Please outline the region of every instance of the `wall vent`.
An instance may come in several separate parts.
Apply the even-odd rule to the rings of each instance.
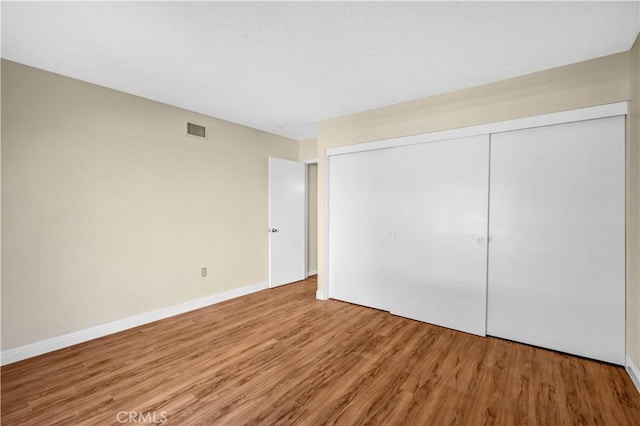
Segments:
[[[186,122],[186,135],[196,137],[202,139],[208,139],[208,130],[206,126],[201,125],[189,122]]]

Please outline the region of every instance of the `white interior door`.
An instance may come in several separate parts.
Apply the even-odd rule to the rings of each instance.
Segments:
[[[389,311],[395,314],[484,336],[486,324],[486,287],[489,136],[485,135],[459,139],[334,156],[329,159],[329,281],[330,297]]]
[[[491,135],[490,235],[487,334],[619,364],[624,364],[625,344],[625,286],[624,157],[625,119],[621,116],[510,132]]]
[[[305,197],[306,182],[305,173],[305,167],[303,163],[275,158],[269,158],[269,257],[270,261],[269,276],[269,282],[272,287],[305,279],[306,248]]]

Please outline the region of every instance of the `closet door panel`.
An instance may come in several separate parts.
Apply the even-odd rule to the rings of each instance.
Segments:
[[[393,163],[391,149],[332,156],[329,160],[329,266],[329,297],[378,309],[388,310],[387,286],[390,279],[387,272],[393,269],[388,262],[389,236],[387,231],[394,207],[389,198],[394,190],[391,179]]]
[[[393,177],[395,191],[391,194],[392,220],[387,229],[390,237],[388,264],[394,268],[388,275],[393,278],[388,282],[390,310],[393,314],[484,336],[486,329],[486,286],[488,185],[489,137],[485,135],[402,147],[395,154]]]
[[[487,334],[619,364],[624,364],[625,305],[624,300],[624,117],[607,118],[496,134],[491,139],[490,233],[492,239],[489,253]]]

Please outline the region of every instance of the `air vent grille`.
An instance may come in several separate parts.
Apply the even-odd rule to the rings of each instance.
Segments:
[[[207,127],[205,126],[189,122],[187,122],[186,134],[192,136],[204,139],[207,139]]]

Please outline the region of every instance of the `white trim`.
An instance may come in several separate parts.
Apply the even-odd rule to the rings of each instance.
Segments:
[[[640,392],[640,371],[631,358],[627,353],[626,357],[626,361],[625,366],[628,373],[638,392]]]
[[[309,262],[309,249],[308,251],[309,243],[309,208],[309,181],[308,164],[304,161],[304,173],[305,177],[304,194],[305,199],[304,204],[304,242],[305,240],[304,249],[304,263],[305,279],[311,275],[308,270]]]
[[[327,153],[325,164],[325,173],[324,180],[325,180],[324,191],[324,266],[323,270],[324,276],[324,287],[322,297],[316,297],[322,300],[328,300],[330,297],[330,273],[329,275],[330,267],[330,249],[329,251],[330,243],[330,208],[329,210],[330,202],[330,175],[331,163],[329,155]]]
[[[596,106],[529,117],[485,124],[415,135],[332,148],[326,149],[326,157],[330,156],[365,151],[389,148],[393,147],[453,139],[484,134],[491,134],[528,128],[547,126],[557,124],[623,115],[627,114],[628,108],[628,102],[624,101],[615,103]]]
[[[315,275],[317,275],[317,270],[309,270],[307,273],[307,277]]]
[[[318,289],[316,292],[316,299],[321,300],[328,300],[328,296],[327,298],[324,290],[322,290]]]
[[[267,281],[234,289],[149,312],[140,314],[127,318],[47,339],[3,351],[0,356],[0,365],[5,365],[43,354],[125,330],[198,309],[269,288]]]

